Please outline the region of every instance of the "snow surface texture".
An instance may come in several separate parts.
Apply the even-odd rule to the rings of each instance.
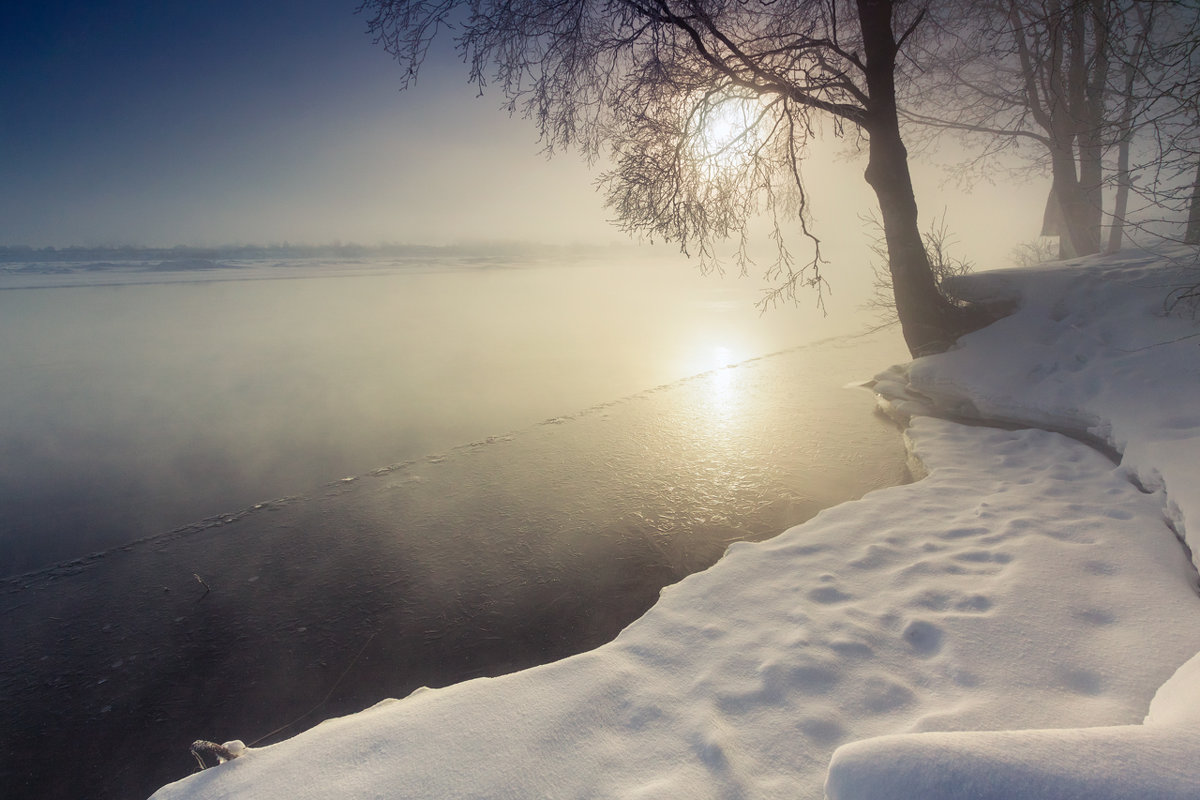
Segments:
[[[1093,259],[1032,271],[1004,271],[974,276],[963,284],[967,297],[1017,300],[1019,312],[967,338],[958,350],[891,369],[875,383],[885,407],[899,418],[947,411],[958,415],[1054,428],[1100,443],[1121,454],[1120,472],[1159,502],[1162,521],[1188,543],[1194,562],[1200,529],[1200,332],[1192,318],[1164,314],[1168,289],[1200,280],[1194,250],[1179,250],[1164,257],[1138,254]],[[845,745],[834,754],[826,788],[830,800],[973,798],[1197,798],[1200,791],[1200,658],[1197,654],[1157,691],[1143,725],[1073,729],[894,735]],[[1174,620],[1179,627],[1195,626],[1194,609]],[[1069,516],[1058,516],[1055,523],[1069,524]]]
[[[1196,343],[1137,349],[1196,331],[1190,323],[1159,316],[1163,275],[1144,262],[980,276],[972,286],[1026,297],[1017,315],[967,339],[962,349],[888,374],[877,385],[900,414],[938,406],[1093,430],[1127,453],[1120,468],[1090,446],[1053,432],[972,427],[918,415],[905,434],[927,477],[827,511],[763,544],[736,543],[716,566],[665,589],[659,603],[606,647],[538,668],[387,701],[164,787],[155,798],[633,798],[830,798],[1195,797],[1200,786],[1200,657],[1178,668],[1200,649],[1200,610],[1189,562],[1163,515],[1168,507],[1176,526],[1200,519],[1200,461],[1184,436],[1200,434],[1200,417],[1191,422],[1200,353]],[[196,736],[237,735],[237,731],[196,731]]]

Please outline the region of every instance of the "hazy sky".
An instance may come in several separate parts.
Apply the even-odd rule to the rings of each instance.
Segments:
[[[279,241],[432,241],[516,236],[561,241],[620,238],[607,224],[588,169],[575,158],[542,159],[531,126],[499,111],[499,96],[477,97],[460,62],[444,57],[431,64],[414,91],[400,92],[401,68],[370,40],[355,0],[114,0],[27,0],[7,9],[0,50],[0,244],[208,244]]]
[[[496,93],[478,97],[449,44],[427,65],[416,88],[401,93],[402,68],[369,39],[355,0],[112,0],[25,0],[7,10],[0,40],[0,245],[148,245],[355,241],[448,242],[497,238],[539,240],[557,243],[627,241],[612,225],[592,185],[595,175],[572,153],[548,161],[540,155],[533,125],[507,116]],[[971,197],[952,197],[936,177],[918,175],[918,199],[926,220],[950,207],[952,229],[991,265],[1013,245],[1035,234],[1043,188],[982,187]],[[813,158],[807,168],[820,233],[827,239],[863,239],[858,216],[873,200],[861,178],[863,161],[830,165],[828,158]]]

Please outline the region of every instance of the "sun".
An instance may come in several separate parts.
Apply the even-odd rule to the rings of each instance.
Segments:
[[[735,170],[749,162],[761,143],[759,128],[762,110],[757,98],[728,96],[706,98],[694,108],[691,123],[691,152],[701,170],[710,176]]]

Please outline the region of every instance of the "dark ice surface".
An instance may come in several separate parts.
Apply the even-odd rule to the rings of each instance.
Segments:
[[[545,663],[604,644],[654,603],[661,587],[714,564],[732,541],[766,539],[832,505],[908,479],[899,432],[875,414],[870,393],[843,387],[905,357],[894,335],[874,335],[798,348],[703,374],[545,423],[211,518],[127,545],[0,581],[0,779],[5,798],[140,798],[196,769],[187,747],[196,739],[266,744],[387,697]]]

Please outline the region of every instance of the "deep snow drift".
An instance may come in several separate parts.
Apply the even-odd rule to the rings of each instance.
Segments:
[[[1200,650],[1200,608],[1192,567],[1172,529],[1200,531],[1200,402],[1200,349],[1191,320],[1162,316],[1162,298],[1179,275],[1161,258],[1134,255],[1045,269],[982,274],[964,284],[967,291],[1020,297],[1017,314],[965,339],[961,349],[885,373],[875,387],[898,414],[915,414],[906,436],[927,478],[834,508],[764,544],[735,544],[716,566],[668,588],[652,610],[599,650],[523,672],[417,693],[323,725],[160,789],[154,798],[631,797],[861,798],[1194,796],[1200,783],[1200,659],[1179,667]],[[1090,433],[1126,454],[1120,467],[1095,449],[1058,433],[965,426],[924,415],[934,407]],[[239,731],[197,731],[196,736],[235,738]]]

